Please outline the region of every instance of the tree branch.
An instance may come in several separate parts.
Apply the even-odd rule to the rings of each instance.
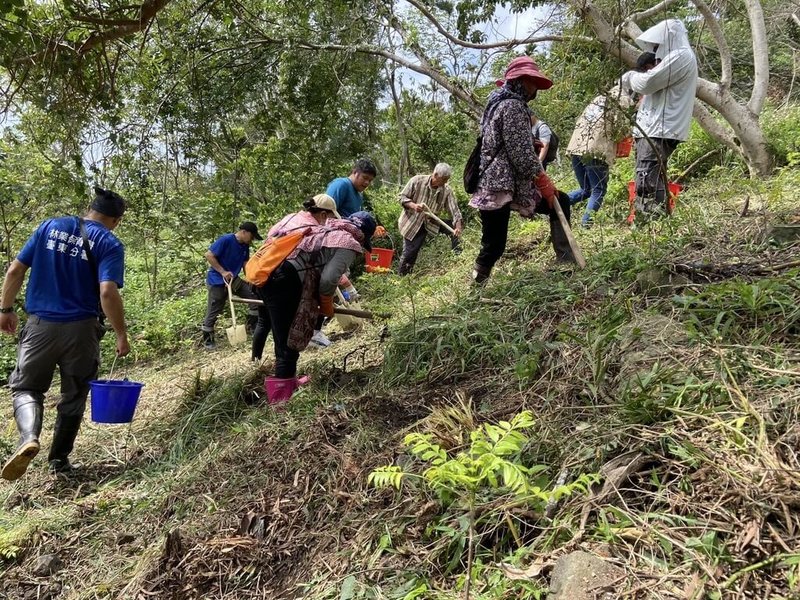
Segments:
[[[622,23],[619,28],[620,31],[624,31],[632,40],[637,37],[643,32],[637,23],[641,21],[645,21],[651,17],[665,12],[667,8],[680,0],[661,0],[663,1],[653,6],[648,9],[630,14]]]
[[[366,45],[348,45],[329,43],[315,43],[304,41],[270,38],[265,37],[260,40],[254,40],[253,44],[274,46],[293,47],[311,50],[330,50],[357,53],[383,57],[397,64],[424,75],[433,80],[460,100],[465,103],[473,118],[479,119],[484,107],[475,97],[456,82],[452,81],[443,73],[426,64],[417,64],[403,57],[386,50]]]
[[[474,43],[463,40],[451,34],[438,20],[429,9],[417,0],[405,0],[410,4],[416,8],[446,39],[455,44],[466,48],[479,49],[511,48],[517,46],[548,41],[555,41],[576,40],[589,42],[594,41],[590,38],[581,36],[568,36],[554,35],[532,36],[525,38],[517,38],[490,43]]]
[[[754,71],[754,78],[751,97],[747,105],[752,114],[760,114],[767,96],[769,81],[769,57],[767,35],[762,6],[760,0],[745,0],[750,25],[753,49]]]
[[[128,27],[137,25],[139,21],[132,19],[109,19],[107,18],[89,15],[72,15],[72,19],[78,21],[97,25],[114,27],[119,26],[123,26]]]
[[[699,99],[694,99],[693,116],[708,134],[714,139],[739,155],[742,149],[737,145],[735,137],[731,131],[722,125]]]
[[[164,8],[171,0],[145,0],[139,10],[139,18],[131,24],[117,26],[101,32],[97,31],[91,33],[90,35],[77,50],[78,55],[84,55],[99,44],[116,39],[122,38],[145,29],[160,10]]]
[[[725,89],[729,89],[732,79],[732,63],[731,52],[723,31],[718,20],[709,6],[704,0],[692,0],[692,1],[704,18],[705,22],[717,45],[721,63],[721,75],[719,83],[720,87]]]

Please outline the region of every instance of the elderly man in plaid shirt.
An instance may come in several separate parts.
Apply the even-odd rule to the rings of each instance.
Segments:
[[[452,173],[451,167],[445,163],[438,163],[431,175],[418,175],[411,178],[400,194],[400,202],[404,209],[399,219],[399,228],[404,242],[399,271],[400,275],[410,274],[428,234],[446,233],[451,239],[451,245],[454,253],[460,253],[459,238],[463,228],[462,216],[451,188],[447,183]],[[434,214],[449,212],[451,219],[441,219],[455,230],[455,235],[441,230],[439,225],[427,217],[424,207],[428,208]]]

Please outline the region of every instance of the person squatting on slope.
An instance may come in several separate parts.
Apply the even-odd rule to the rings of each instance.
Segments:
[[[636,213],[646,219],[659,217],[668,214],[667,173],[667,163],[678,144],[688,138],[698,77],[697,59],[690,45],[685,25],[678,19],[667,19],[650,28],[636,38],[636,44],[645,51],[655,53],[657,65],[643,72],[632,70],[625,73],[620,80],[623,88],[644,96],[638,109],[634,136],[636,140],[636,169],[635,176],[636,194],[635,207]]]
[[[102,321],[104,314],[116,334],[116,353],[120,358],[130,352],[122,299],[119,293],[124,277],[124,246],[112,232],[120,223],[126,208],[125,200],[113,192],[96,187],[94,198],[85,217],[67,216],[45,220],[27,241],[7,271],[0,296],[0,331],[13,336],[19,323],[13,305],[29,268],[30,276],[26,290],[25,309],[29,316],[19,335],[17,362],[9,380],[16,424],[20,435],[19,445],[2,468],[2,478],[12,481],[22,476],[40,448],[44,395],[50,388],[56,367],[60,370],[61,392],[48,460],[50,472],[69,473],[80,466],[69,461],[82,420],[91,380],[96,377],[100,359],[100,341],[106,331]]]
[[[588,198],[587,207],[580,223],[585,228],[591,227],[594,213],[599,211],[607,191],[610,169],[616,159],[616,142],[626,135],[622,133],[625,122],[625,110],[634,104],[630,94],[621,90],[620,85],[616,85],[606,93],[597,96],[589,103],[579,117],[567,148],[567,152],[571,157],[571,164],[580,188],[569,193],[570,204],[574,205]]]
[[[575,262],[567,238],[552,207],[558,201],[567,219],[570,215],[569,200],[566,194],[559,193],[545,172],[535,152],[530,127],[531,112],[526,104],[535,98],[538,90],[547,90],[553,85],[530,57],[524,56],[511,60],[503,79],[497,82],[501,87],[490,94],[481,122],[480,172],[477,191],[472,195],[469,205],[479,210],[482,228],[481,249],[475,260],[472,277],[475,283],[483,283],[488,279],[495,264],[505,251],[511,210],[517,211],[523,217],[531,218],[536,213],[549,214],[551,234],[557,260]]]
[[[404,210],[399,217],[398,226],[403,239],[403,248],[398,272],[401,276],[411,273],[428,234],[433,235],[444,233],[450,237],[452,250],[456,253],[461,253],[459,237],[463,229],[463,220],[455,197],[448,183],[453,170],[447,163],[439,163],[435,167],[431,175],[416,175],[409,180],[400,194],[400,202]],[[451,234],[427,216],[422,205],[426,207],[434,214],[448,212],[451,219],[441,219],[454,230],[456,234]]]
[[[376,221],[371,214],[361,211],[352,214],[348,219],[328,219],[324,226],[315,221],[308,220],[310,230],[294,250],[270,276],[264,285],[256,290],[268,309],[274,343],[275,359],[275,379],[287,384],[284,388],[288,395],[276,399],[287,400],[297,386],[296,371],[300,352],[308,346],[318,315],[333,317],[334,313],[333,297],[338,283],[356,257],[365,251],[371,250],[371,240],[376,228]]]
[[[246,220],[239,227],[237,232],[223,235],[213,242],[204,256],[210,267],[207,272],[206,283],[208,292],[206,313],[202,326],[204,348],[208,350],[216,349],[216,342],[214,332],[216,321],[228,302],[228,285],[233,294],[248,299],[257,299],[250,287],[239,275],[249,256],[249,248],[254,240],[262,240],[255,223]],[[257,309],[250,305],[248,317],[248,328],[252,329],[256,326],[257,316]]]
[[[302,211],[287,215],[268,231],[267,240],[275,237],[279,234],[284,234],[296,229],[307,227],[314,227],[325,224],[329,218],[340,218],[334,199],[326,194],[319,194],[304,201]],[[258,321],[253,335],[251,360],[258,361],[262,359],[263,351],[267,337],[271,328],[268,307],[264,304],[258,308]]]

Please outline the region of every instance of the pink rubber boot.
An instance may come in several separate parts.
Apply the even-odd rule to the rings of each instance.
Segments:
[[[298,381],[296,377],[288,378],[279,378],[270,376],[265,379],[265,388],[267,395],[269,405],[279,404],[289,400],[298,386]]]

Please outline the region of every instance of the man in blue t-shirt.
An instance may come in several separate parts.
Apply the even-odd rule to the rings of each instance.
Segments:
[[[50,387],[56,367],[60,369],[61,393],[48,460],[50,471],[67,474],[76,468],[69,460],[82,420],[90,381],[96,377],[100,356],[100,340],[106,331],[100,319],[104,313],[116,335],[117,356],[125,356],[130,350],[119,288],[123,287],[124,247],[112,232],[119,224],[126,209],[125,200],[113,192],[95,187],[95,197],[85,217],[68,216],[44,221],[28,240],[7,271],[0,294],[0,331],[14,336],[18,325],[14,302],[22,286],[26,271],[31,271],[26,290],[25,309],[29,316],[19,336],[17,364],[9,379],[16,423],[20,436],[19,444],[2,469],[1,477],[12,482],[22,476],[40,448],[44,396]]]
[[[363,193],[371,184],[377,174],[377,170],[372,160],[362,158],[357,160],[349,176],[335,179],[328,184],[326,193],[334,199],[338,213],[344,218],[363,209]]]
[[[206,279],[208,294],[207,309],[202,327],[204,348],[211,350],[216,348],[214,329],[218,317],[224,309],[228,299],[227,285],[231,286],[232,293],[245,298],[257,299],[250,286],[238,276],[249,257],[249,247],[254,240],[262,240],[255,223],[246,220],[239,227],[237,232],[224,235],[215,240],[204,255],[210,266]],[[251,322],[257,320],[257,309],[251,305],[248,318]]]

